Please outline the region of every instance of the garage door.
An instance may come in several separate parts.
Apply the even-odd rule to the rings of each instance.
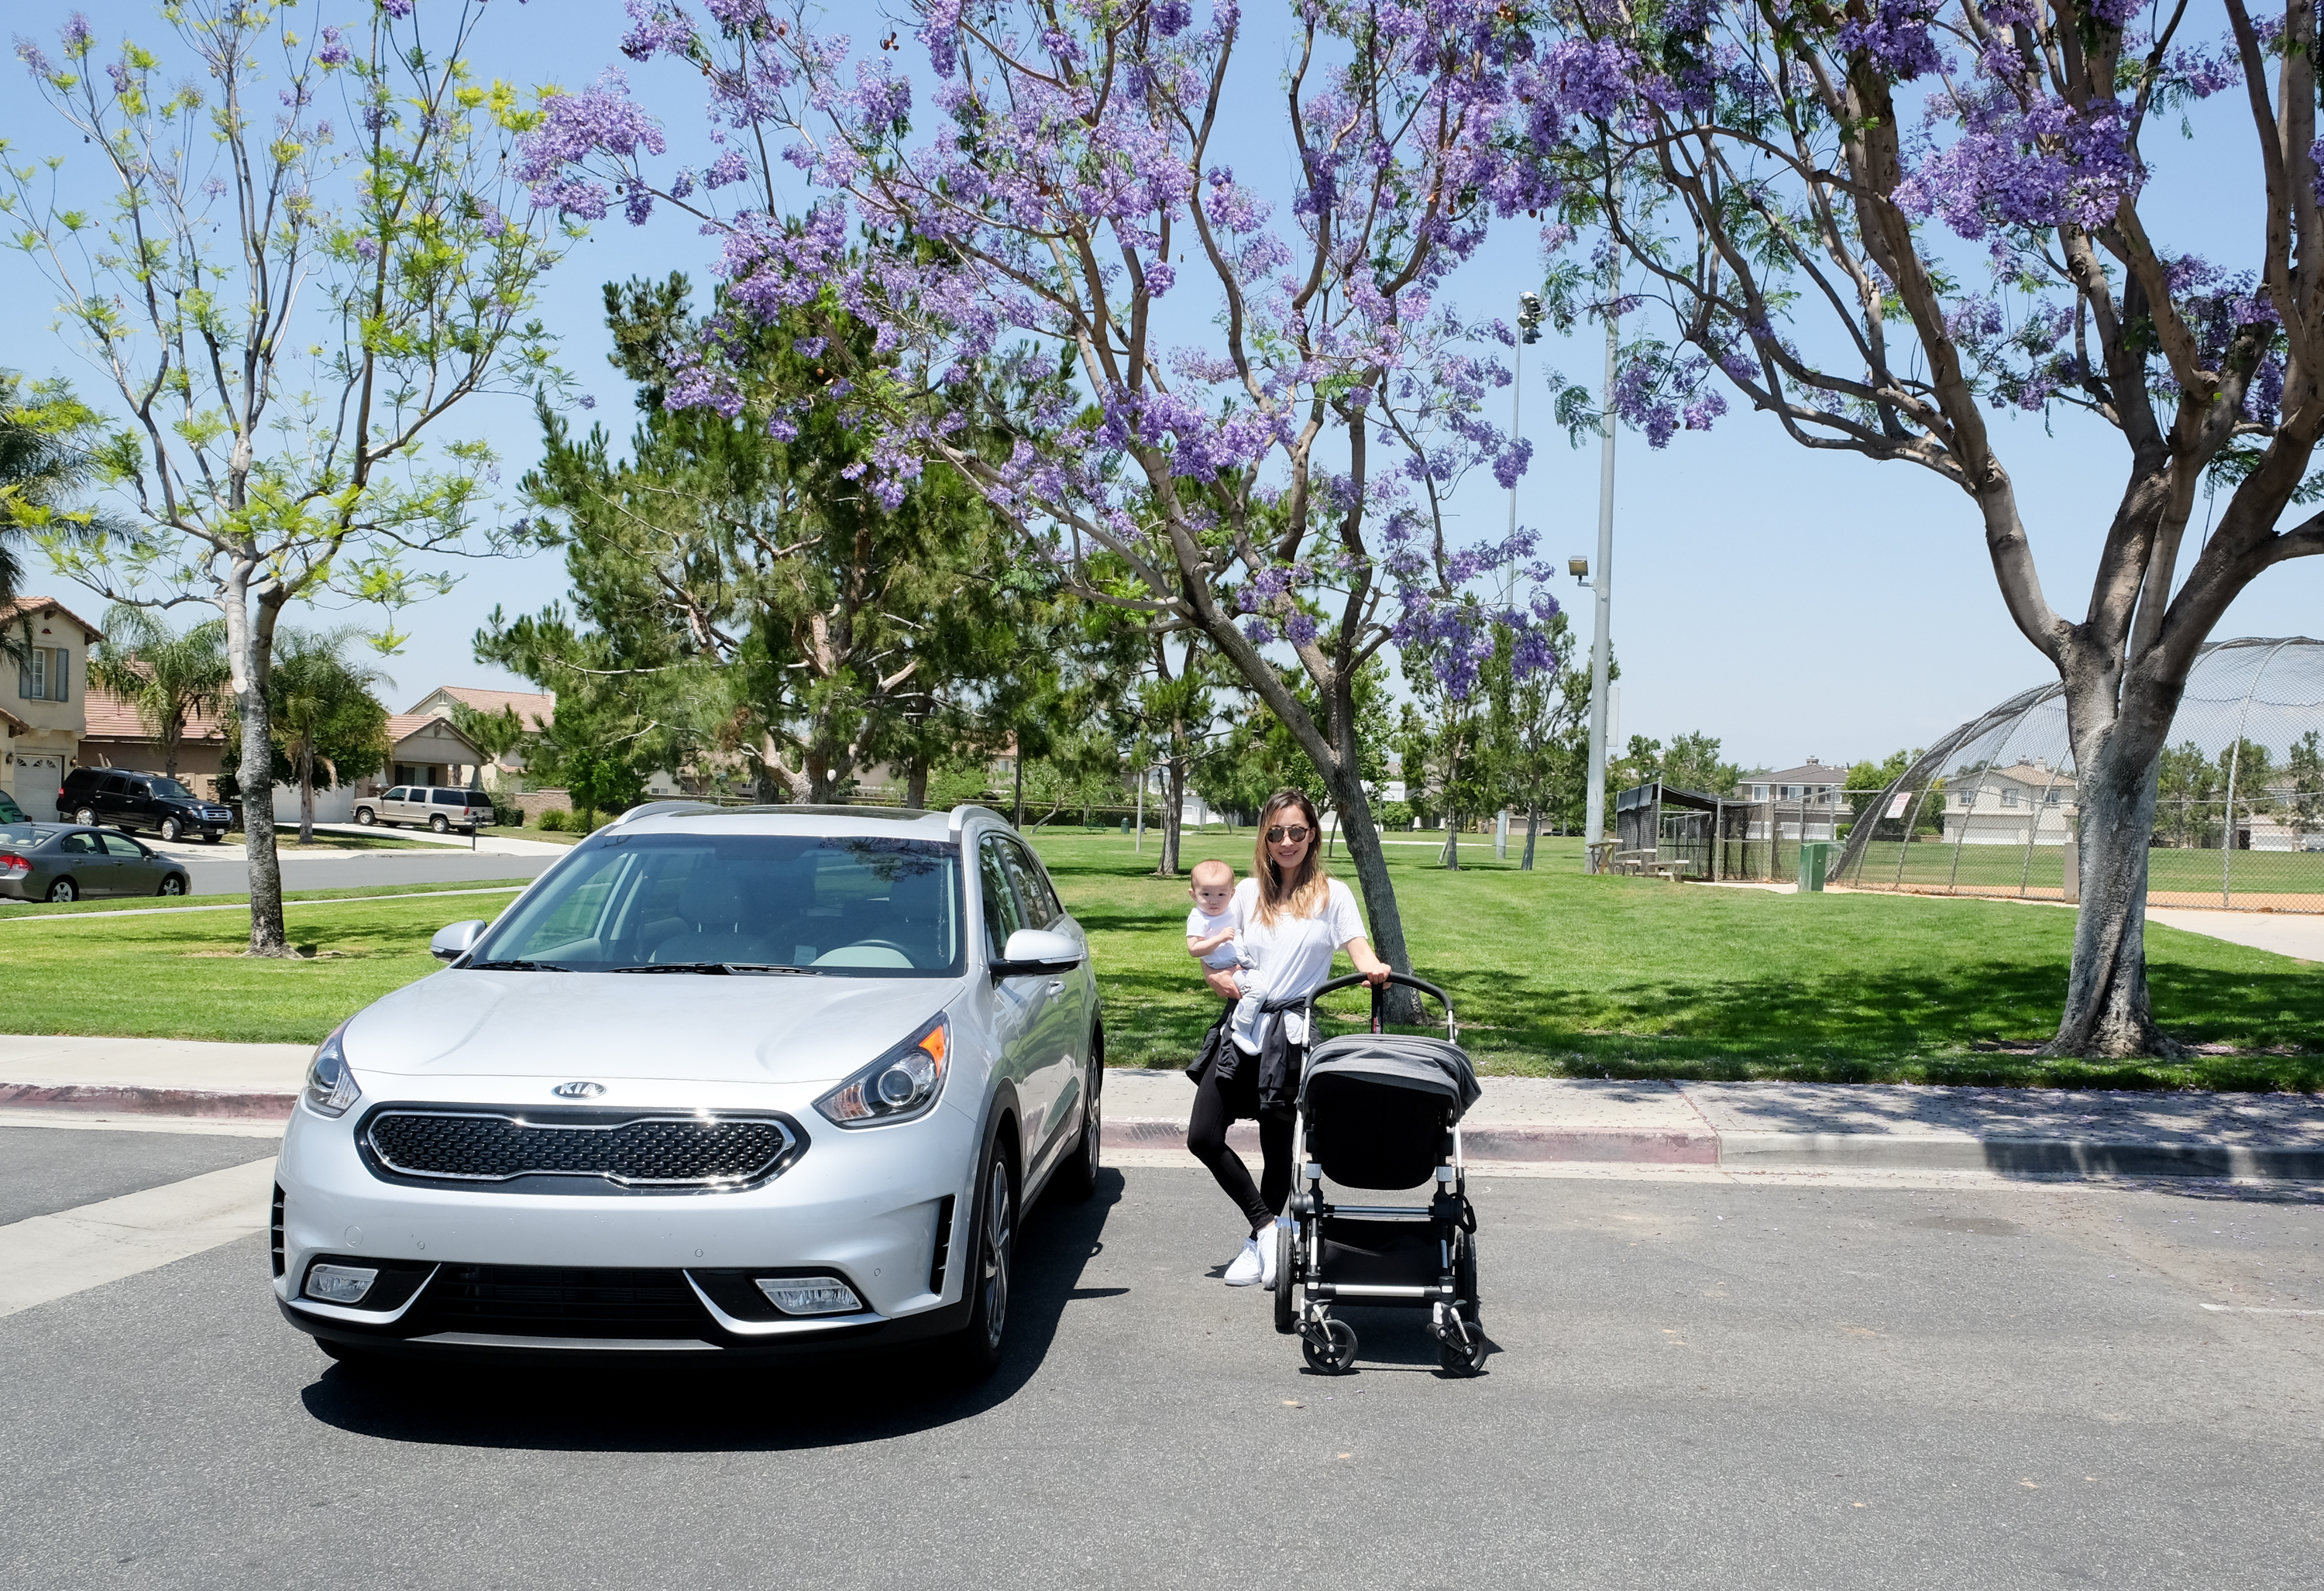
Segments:
[[[62,756],[19,753],[15,756],[12,795],[29,817],[36,821],[53,822],[59,818],[55,796],[65,775]]]

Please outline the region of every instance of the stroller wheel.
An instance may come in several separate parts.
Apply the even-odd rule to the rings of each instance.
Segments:
[[[1344,1321],[1337,1319],[1328,1319],[1319,1323],[1303,1343],[1304,1353],[1309,1366],[1323,1374],[1334,1375],[1344,1374],[1351,1368],[1358,1350],[1358,1340],[1355,1330]]]
[[[1461,1377],[1473,1376],[1481,1373],[1486,1346],[1480,1322],[1471,1321],[1468,1323],[1469,1334],[1465,1339],[1449,1331],[1439,1341],[1439,1367],[1449,1375]]]
[[[1274,1296],[1274,1324],[1278,1333],[1287,1335],[1296,1330],[1296,1319],[1291,1296],[1294,1283],[1297,1276],[1298,1247],[1296,1225],[1282,1224],[1277,1229],[1277,1276]]]

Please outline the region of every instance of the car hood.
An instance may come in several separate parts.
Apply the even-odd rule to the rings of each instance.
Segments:
[[[476,971],[455,969],[424,979],[370,1006],[350,1022],[342,1042],[355,1071],[416,1077],[541,1077],[797,1083],[840,1079],[864,1065],[948,1004],[961,988],[958,979]]]

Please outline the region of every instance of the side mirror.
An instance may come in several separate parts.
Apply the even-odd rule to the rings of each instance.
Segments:
[[[1037,929],[1019,929],[1012,933],[1005,944],[1002,956],[991,964],[991,973],[998,978],[1067,970],[1081,964],[1087,953],[1082,943],[1065,933]]]
[[[431,940],[430,953],[439,961],[454,961],[466,954],[482,936],[488,925],[484,920],[468,920],[452,924],[438,931]]]

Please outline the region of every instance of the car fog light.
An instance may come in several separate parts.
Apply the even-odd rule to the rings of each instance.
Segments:
[[[788,1315],[825,1315],[860,1311],[864,1307],[853,1290],[834,1277],[811,1277],[807,1278],[758,1278],[757,1285],[774,1306]]]
[[[305,1286],[306,1296],[324,1301],[346,1305],[357,1304],[368,1292],[379,1275],[378,1269],[318,1264],[309,1269]]]

